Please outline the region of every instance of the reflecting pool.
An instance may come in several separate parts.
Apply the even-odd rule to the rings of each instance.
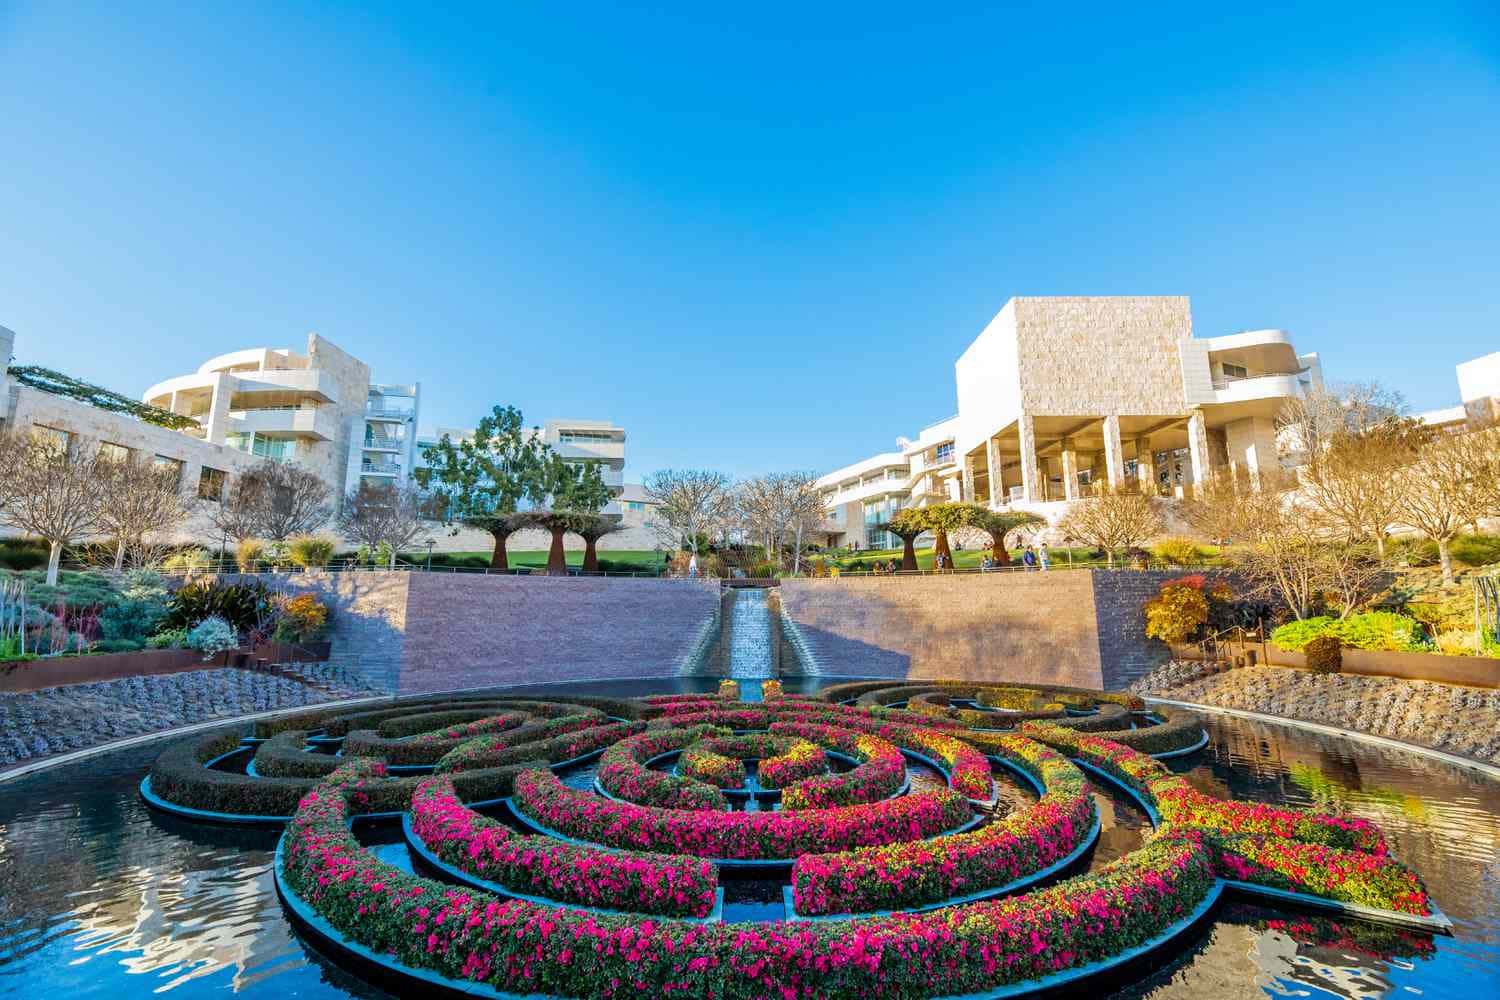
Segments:
[[[184,1000],[231,993],[266,999],[388,996],[318,955],[286,922],[269,871],[278,831],[217,828],[178,821],[147,809],[136,792],[141,777],[165,744],[160,742],[46,771],[0,787],[0,995],[115,1000],[161,994]],[[1433,897],[1456,924],[1451,939],[1295,911],[1231,902],[1202,933],[1132,984],[1110,983],[1093,992],[1122,997],[1500,997],[1500,786],[1477,773],[1403,752],[1280,726],[1209,717],[1210,748],[1172,764],[1196,787],[1224,797],[1348,811],[1382,825],[1395,854],[1424,877]],[[1104,833],[1090,863],[1097,865],[1134,849],[1150,827],[1131,801],[1098,787]],[[772,885],[737,886],[731,919],[754,919],[777,911]],[[408,864],[399,834],[376,829],[360,836],[392,863]],[[670,686],[592,685],[589,693],[642,694]],[[1006,785],[1000,798],[1018,804],[1026,799],[1023,787]],[[592,781],[582,772],[569,783]]]

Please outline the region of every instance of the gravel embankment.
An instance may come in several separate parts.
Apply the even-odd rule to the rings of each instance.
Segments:
[[[1424,746],[1489,763],[1500,763],[1500,690],[1463,687],[1432,682],[1354,675],[1322,675],[1292,668],[1266,665],[1219,670],[1195,661],[1171,661],[1131,686],[1139,694],[1311,721]]]

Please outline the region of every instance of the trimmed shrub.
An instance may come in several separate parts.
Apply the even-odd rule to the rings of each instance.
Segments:
[[[325,567],[332,558],[336,546],[334,540],[318,536],[305,535],[295,537],[290,540],[287,547],[287,554],[292,563],[305,569],[315,569]]]
[[[1342,664],[1342,643],[1336,635],[1321,635],[1309,641],[1304,647],[1304,652],[1307,668],[1316,673],[1331,674],[1340,672]]]
[[[186,645],[190,648],[204,653],[206,659],[223,652],[235,649],[239,644],[237,631],[226,621],[218,616],[209,616],[188,631]]]
[[[1203,555],[1197,544],[1190,539],[1179,537],[1163,538],[1163,540],[1151,548],[1151,552],[1158,559],[1171,565],[1193,565],[1202,561]]]
[[[1326,633],[1328,629],[1335,621],[1333,617],[1325,615],[1289,622],[1275,629],[1270,636],[1271,641],[1286,651],[1301,652],[1308,642]]]

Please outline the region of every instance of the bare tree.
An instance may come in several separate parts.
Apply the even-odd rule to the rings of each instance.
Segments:
[[[1237,490],[1225,482],[1212,483],[1185,509],[1190,521],[1201,530],[1210,530],[1223,540],[1233,539],[1237,544],[1227,551],[1239,577],[1249,583],[1252,594],[1281,602],[1297,619],[1305,619],[1320,610],[1324,594],[1333,594],[1339,602],[1341,616],[1347,616],[1369,597],[1382,576],[1378,561],[1366,557],[1349,533],[1297,492],[1295,482],[1279,477],[1266,477],[1259,490]]]
[[[1335,440],[1346,435],[1361,435],[1378,426],[1406,415],[1407,407],[1400,393],[1375,382],[1352,382],[1314,388],[1289,400],[1278,415],[1277,422],[1283,443],[1287,449],[1300,455],[1308,467],[1315,468]]]
[[[1386,535],[1400,512],[1403,493],[1401,469],[1413,460],[1423,436],[1417,422],[1404,418],[1394,417],[1370,424],[1358,432],[1338,431],[1331,435],[1315,461],[1309,461],[1303,481],[1303,496],[1332,524],[1353,538],[1373,538],[1380,558],[1384,560]]]
[[[1483,433],[1438,434],[1431,437],[1418,451],[1414,461],[1403,469],[1400,476],[1401,494],[1398,521],[1421,532],[1437,544],[1444,582],[1451,582],[1454,574],[1448,545],[1467,522],[1476,521],[1486,506],[1485,498],[1491,489],[1484,484],[1493,459],[1493,438]]]
[[[76,442],[71,450],[57,441],[31,437],[12,460],[13,494],[11,501],[0,513],[4,523],[18,530],[40,537],[49,544],[50,550],[46,582],[49,586],[56,584],[63,548],[97,530],[100,509],[106,499],[97,446],[87,441]]]
[[[415,487],[398,488],[393,485],[362,483],[359,488],[348,494],[335,519],[336,530],[347,540],[373,550],[386,546],[389,550],[389,566],[394,568],[397,553],[423,539],[425,532],[423,521],[423,497]]]
[[[1112,567],[1114,552],[1118,549],[1145,542],[1163,529],[1163,520],[1153,500],[1140,492],[1123,490],[1107,490],[1096,497],[1076,501],[1067,511],[1058,526],[1064,534],[1105,550],[1108,565]]]
[[[648,499],[656,505],[655,524],[664,544],[679,545],[685,537],[695,555],[699,536],[710,532],[722,515],[730,483],[728,477],[716,471],[663,469],[654,473],[645,480],[643,486]]]
[[[153,565],[167,548],[168,534],[182,524],[188,513],[177,470],[161,468],[137,455],[126,459],[98,461],[105,499],[99,509],[96,530],[113,539],[112,569],[118,573],[124,569],[128,556],[133,566]]]
[[[324,480],[311,470],[297,463],[266,460],[245,473],[260,481],[259,497],[258,534],[273,542],[282,542],[295,535],[311,533],[327,523],[331,514],[330,501],[333,492]]]
[[[260,534],[261,510],[263,503],[263,481],[249,472],[231,476],[225,486],[220,497],[213,499],[205,498],[202,502],[211,523],[225,536],[237,544],[256,537]]]

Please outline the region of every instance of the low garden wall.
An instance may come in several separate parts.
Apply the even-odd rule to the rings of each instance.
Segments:
[[[329,658],[330,642],[313,642],[298,645],[271,643],[215,656],[207,660],[197,650],[169,649],[54,657],[32,660],[0,662],[0,693],[28,692],[65,685],[89,683],[135,677],[178,673],[228,666],[250,666],[261,660],[273,663],[298,662],[321,662]]]
[[[1500,658],[1456,656],[1446,654],[1363,649],[1347,647],[1341,650],[1341,673],[1375,677],[1389,677],[1488,688],[1500,688]],[[1271,642],[1253,643],[1244,645],[1244,650],[1256,652],[1258,662],[1272,665],[1302,668],[1306,667],[1306,656],[1301,652],[1286,650]],[[1203,659],[1205,654],[1200,647],[1192,645],[1174,645],[1171,650],[1175,659]]]

